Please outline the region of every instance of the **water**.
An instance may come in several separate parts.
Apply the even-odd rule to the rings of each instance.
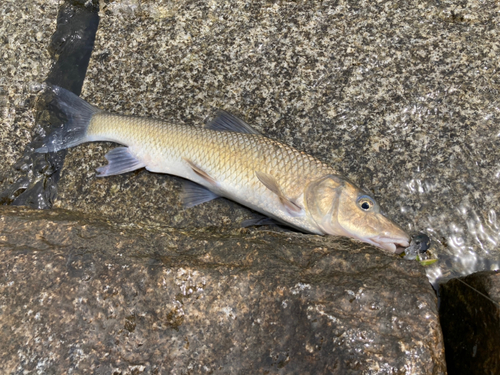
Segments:
[[[458,109],[446,120],[447,126],[434,127],[442,121],[426,109],[425,105],[413,108],[413,117],[415,121],[425,125],[407,124],[407,135],[412,134],[417,126],[421,128],[422,150],[416,153],[413,169],[404,174],[400,185],[402,194],[395,204],[399,205],[400,211],[397,215],[402,223],[407,222],[407,229],[424,231],[431,237],[433,244],[430,252],[440,260],[435,264],[427,268],[427,276],[434,285],[453,277],[457,277],[484,270],[498,270],[500,266],[500,223],[497,218],[500,213],[500,181],[498,172],[500,156],[500,125],[499,110],[496,106],[497,99],[487,95],[479,108],[473,108],[467,112],[458,108],[465,103],[453,100],[436,108],[443,112],[452,110],[452,103],[457,105]],[[434,98],[445,100],[447,92],[439,88],[433,94]],[[460,118],[460,111],[469,118],[465,121]]]

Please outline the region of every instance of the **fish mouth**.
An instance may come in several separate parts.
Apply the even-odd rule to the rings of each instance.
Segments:
[[[384,249],[392,253],[399,254],[405,250],[403,249],[409,246],[409,238],[405,237],[396,238],[392,237],[381,236],[377,236],[369,239],[366,241],[376,246]]]

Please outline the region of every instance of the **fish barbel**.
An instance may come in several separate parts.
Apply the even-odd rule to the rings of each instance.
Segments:
[[[398,246],[409,247],[409,236],[404,230],[382,214],[375,200],[348,180],[336,174],[332,168],[312,156],[260,134],[244,122],[226,112],[220,111],[215,119],[204,128],[168,123],[154,119],[128,116],[109,113],[99,110],[69,91],[56,86],[50,86],[53,96],[53,104],[62,111],[67,119],[63,126],[47,137],[37,152],[53,152],[87,142],[110,141],[126,146],[116,148],[105,154],[109,164],[97,169],[100,177],[126,173],[143,167],[152,172],[169,174],[179,176],[194,183],[186,182],[183,195],[184,205],[190,207],[223,196],[251,208],[269,217],[306,232],[324,235],[339,235],[354,238],[374,245],[393,253],[402,251]]]

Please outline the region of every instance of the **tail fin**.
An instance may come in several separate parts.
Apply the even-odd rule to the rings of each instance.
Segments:
[[[90,141],[86,135],[87,129],[90,123],[92,116],[100,110],[88,103],[71,92],[58,86],[47,86],[47,91],[51,92],[53,96],[52,102],[50,104],[55,106],[58,110],[62,112],[67,119],[63,126],[55,131],[45,138],[43,147],[34,150],[40,153],[54,152],[81,144]]]

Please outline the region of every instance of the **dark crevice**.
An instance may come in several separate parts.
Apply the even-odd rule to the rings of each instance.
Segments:
[[[99,22],[99,0],[67,0],[61,6],[58,13],[56,30],[52,38],[48,49],[54,63],[45,83],[52,85],[58,85],[80,95],[92,51]],[[13,167],[18,171],[17,180],[6,189],[0,193],[0,204],[25,205],[34,208],[42,209],[51,208],[57,193],[57,184],[66,153],[65,149],[56,153],[45,154],[35,153],[34,149],[40,146],[44,135],[49,133],[61,124],[61,119],[55,118],[49,109],[51,99],[41,94],[35,105],[35,133],[31,142],[26,148],[23,155]]]

